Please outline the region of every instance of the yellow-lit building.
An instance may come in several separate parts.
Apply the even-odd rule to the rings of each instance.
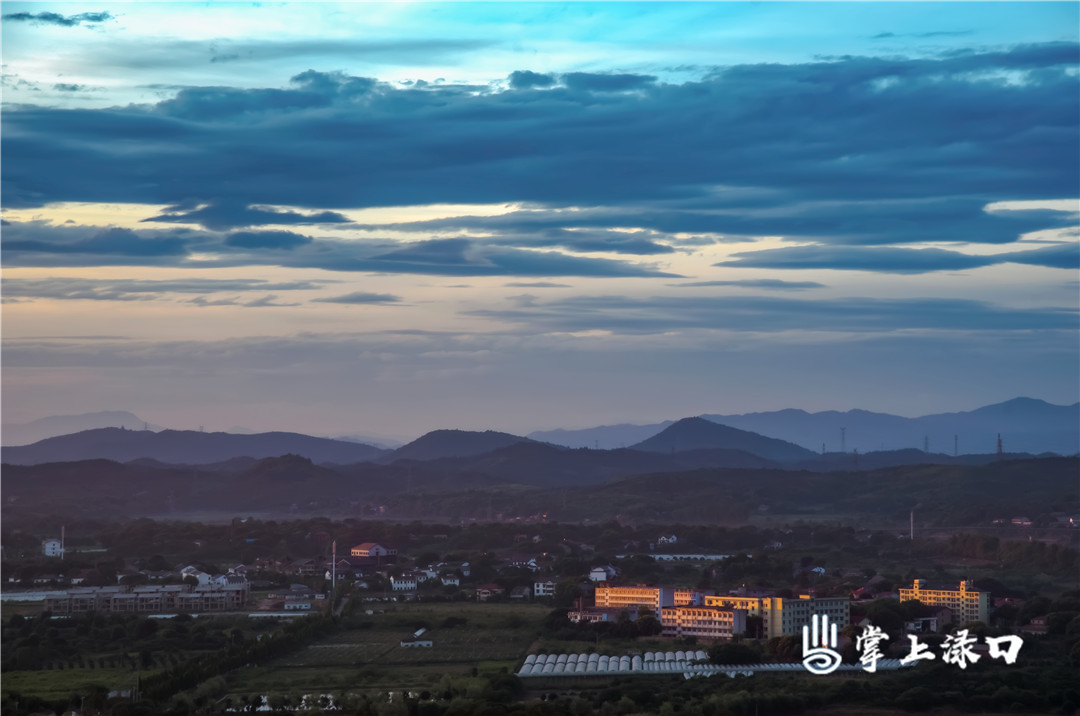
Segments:
[[[674,606],[673,596],[673,590],[643,585],[633,586],[612,586],[606,583],[600,583],[595,590],[595,607],[624,609],[631,612],[635,612],[642,607],[649,608],[659,619],[661,606]]]
[[[975,589],[973,584],[967,580],[960,581],[958,589],[930,588],[924,579],[914,579],[912,588],[900,588],[899,593],[901,601],[917,600],[926,605],[949,607],[954,622],[961,624],[976,621],[988,624],[990,593]]]
[[[666,636],[681,637],[691,636],[708,639],[730,639],[735,635],[742,634],[746,628],[746,610],[732,608],[681,605],[661,607],[662,634]]]
[[[807,595],[801,595],[797,598],[765,597],[749,597],[717,595],[703,597],[704,606],[745,610],[748,615],[761,616],[763,623],[764,638],[770,638],[785,635],[799,635],[803,626],[809,626],[814,615],[826,615],[830,623],[836,624],[839,630],[850,623],[850,600],[845,597],[814,597]]]

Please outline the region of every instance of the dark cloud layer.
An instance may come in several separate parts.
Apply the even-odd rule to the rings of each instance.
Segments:
[[[92,24],[101,23],[114,18],[109,12],[88,12],[67,16],[52,12],[43,12],[37,13],[19,12],[2,15],[2,19],[6,21],[27,22],[35,24],[45,24],[66,27],[74,27],[83,23]]]
[[[253,204],[299,206],[315,211],[348,207],[435,203],[526,202],[557,206],[612,206],[657,213],[656,223],[695,225],[700,232],[755,233],[771,226],[790,234],[840,237],[848,243],[877,244],[915,233],[1003,242],[1028,223],[978,215],[979,207],[994,200],[1077,196],[1078,86],[1068,70],[1076,64],[1077,46],[1069,42],[915,60],[856,57],[798,65],[742,65],[722,69],[704,80],[670,86],[639,75],[587,74],[537,92],[546,81],[535,73],[512,76],[509,90],[449,85],[397,88],[371,79],[307,71],[285,89],[189,88],[155,106],[66,111],[26,105],[5,111],[4,197],[9,206],[39,205],[52,201],[134,201],[171,205],[197,196],[216,208],[177,213],[175,220],[197,220],[212,228],[232,228],[281,219],[252,213]],[[821,201],[866,206],[860,214],[828,214]],[[750,206],[778,209],[770,215],[742,211]],[[730,210],[725,218],[709,214],[716,207]],[[1019,76],[1020,82],[1001,79],[1007,71]],[[760,194],[750,204],[740,200],[754,191]]]
[[[16,105],[4,112],[3,194],[8,207],[37,206],[56,201],[135,201],[170,206],[147,222],[194,224],[229,235],[105,233],[71,242],[5,231],[5,261],[10,265],[90,265],[105,261],[180,265],[196,250],[222,265],[263,264],[351,271],[415,272],[444,275],[601,276],[665,276],[653,266],[575,256],[590,251],[656,257],[705,243],[777,236],[806,245],[737,254],[726,266],[770,268],[832,268],[909,273],[976,268],[1006,261],[1053,267],[1074,267],[1077,253],[1068,246],[1005,252],[989,257],[939,249],[905,249],[904,244],[950,243],[1010,244],[1029,231],[1075,225],[1075,217],[1063,212],[986,212],[994,201],[1076,197],[1080,190],[1075,158],[1080,152],[1080,91],[1073,75],[1078,49],[1075,43],[1049,43],[989,52],[956,52],[930,59],[849,57],[797,65],[739,65],[718,70],[701,81],[667,85],[646,74],[572,73],[556,77],[522,69],[509,75],[509,88],[447,84],[396,86],[339,72],[303,71],[282,88],[189,87],[152,106],[71,110]],[[514,202],[527,208],[499,216],[450,218],[394,225],[431,240],[343,242],[258,227],[349,223],[339,208],[425,204]]]
[[[537,87],[541,88],[554,86],[558,79],[553,75],[547,74],[543,74],[525,70],[512,72],[509,77],[510,86],[514,89],[527,89]]]
[[[90,238],[67,243],[31,240],[10,240],[3,243],[4,252],[20,254],[60,254],[96,256],[158,257],[180,256],[186,253],[186,242],[179,238],[171,237],[151,239],[144,239],[129,229],[113,228],[102,231]]]
[[[309,237],[290,232],[278,231],[259,231],[255,232],[235,232],[227,236],[224,242],[226,246],[248,249],[292,249],[309,243],[313,240]]]
[[[308,214],[303,214],[291,211],[264,209],[253,206],[216,203],[185,210],[185,204],[175,205],[162,214],[142,220],[148,222],[193,223],[214,230],[224,230],[236,228],[269,224],[299,224],[348,223],[348,219],[338,212],[325,211]]]
[[[271,231],[235,232],[225,235],[188,229],[132,231],[125,229],[109,229],[86,237],[88,227],[9,221],[4,228],[4,266],[72,266],[145,265],[207,268],[246,265],[266,265],[350,272],[375,272],[454,276],[505,276],[678,277],[648,264],[570,255],[555,251],[537,251],[491,244],[465,237],[419,241],[316,239],[291,232]]]

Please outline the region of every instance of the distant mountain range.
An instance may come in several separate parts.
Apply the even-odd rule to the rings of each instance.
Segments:
[[[997,434],[1002,436],[1004,452],[1072,455],[1080,452],[1080,404],[1056,405],[1032,398],[1018,398],[966,412],[947,413],[911,418],[859,410],[810,413],[796,409],[733,415],[707,414],[699,416],[710,421],[790,442],[815,452],[888,451],[915,449],[941,454],[983,454],[997,451]],[[538,431],[528,434],[530,438],[570,447],[594,447],[609,449],[634,445],[672,425],[667,421],[649,425],[617,425],[575,430]]]
[[[295,433],[275,432],[246,435],[167,430],[157,432],[116,428],[101,428],[46,439],[26,446],[4,447],[0,451],[4,463],[26,465],[94,459],[103,459],[125,462],[146,458],[167,464],[198,465],[223,462],[238,457],[260,458],[273,457],[291,453],[301,455],[315,462],[344,464],[375,460],[389,452],[364,444],[318,438]]]
[[[145,430],[158,431],[165,428],[148,423],[132,413],[125,411],[103,411],[78,415],[62,416],[50,416],[24,424],[4,423],[0,429],[0,440],[4,446],[15,445],[25,445],[56,436],[65,435],[98,428],[121,427],[131,430]]]
[[[916,463],[981,464],[997,453],[996,435],[1001,432],[1004,454],[1076,454],[1079,450],[1078,406],[1056,406],[1032,399],[1018,399],[966,413],[941,414],[911,419],[862,411],[814,413],[792,410],[736,416],[709,415],[656,425],[656,431],[626,448],[603,450],[570,447],[496,431],[435,430],[393,451],[361,443],[282,432],[246,434],[136,430],[114,427],[85,430],[24,445],[2,447],[2,462],[22,465],[95,459],[135,462],[148,466],[200,466],[226,472],[256,460],[293,453],[316,464],[344,466],[365,463],[412,466],[423,465],[427,480],[441,481],[432,475],[467,475],[516,483],[539,484],[592,484],[617,477],[652,471],[672,471],[711,467],[771,467],[817,471],[859,469]],[[581,431],[577,442],[598,444],[598,430],[612,437],[618,426]],[[71,416],[77,424],[80,420],[132,419],[130,412]],[[958,446],[974,443],[980,450],[949,450],[941,434],[954,430]],[[894,443],[923,442],[919,447],[876,449],[871,440],[886,445],[885,434]],[[815,438],[834,430],[838,435],[832,444],[823,439],[825,451],[815,449]],[[644,434],[646,426],[624,426],[626,437]],[[842,428],[844,450],[837,449]],[[58,418],[48,425],[71,424]],[[572,431],[562,431],[564,442]]]

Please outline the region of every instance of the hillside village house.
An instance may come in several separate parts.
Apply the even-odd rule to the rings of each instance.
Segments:
[[[589,579],[594,582],[605,582],[613,578],[617,575],[617,570],[613,567],[608,565],[594,567],[590,570]]]
[[[63,547],[60,539],[50,538],[42,541],[42,550],[45,557],[59,557],[63,556]]]

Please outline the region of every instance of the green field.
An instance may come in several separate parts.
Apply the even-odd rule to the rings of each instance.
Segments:
[[[62,670],[16,671],[6,672],[3,677],[3,686],[5,690],[53,701],[66,698],[76,693],[85,693],[90,687],[97,686],[104,687],[108,690],[131,690],[136,686],[137,672],[129,669],[97,669],[75,668]]]
[[[464,677],[471,675],[474,668],[483,673],[513,672],[535,641],[543,618],[549,613],[550,607],[534,604],[407,603],[395,605],[378,614],[382,606],[370,607],[374,613],[368,616],[365,605],[356,605],[352,619],[355,625],[269,664],[235,673],[229,678],[230,695],[308,692],[372,691],[433,688],[445,675]],[[424,636],[434,642],[432,647],[400,647],[401,640],[411,637],[417,626],[428,625]],[[465,619],[465,624],[443,626],[447,619]]]

